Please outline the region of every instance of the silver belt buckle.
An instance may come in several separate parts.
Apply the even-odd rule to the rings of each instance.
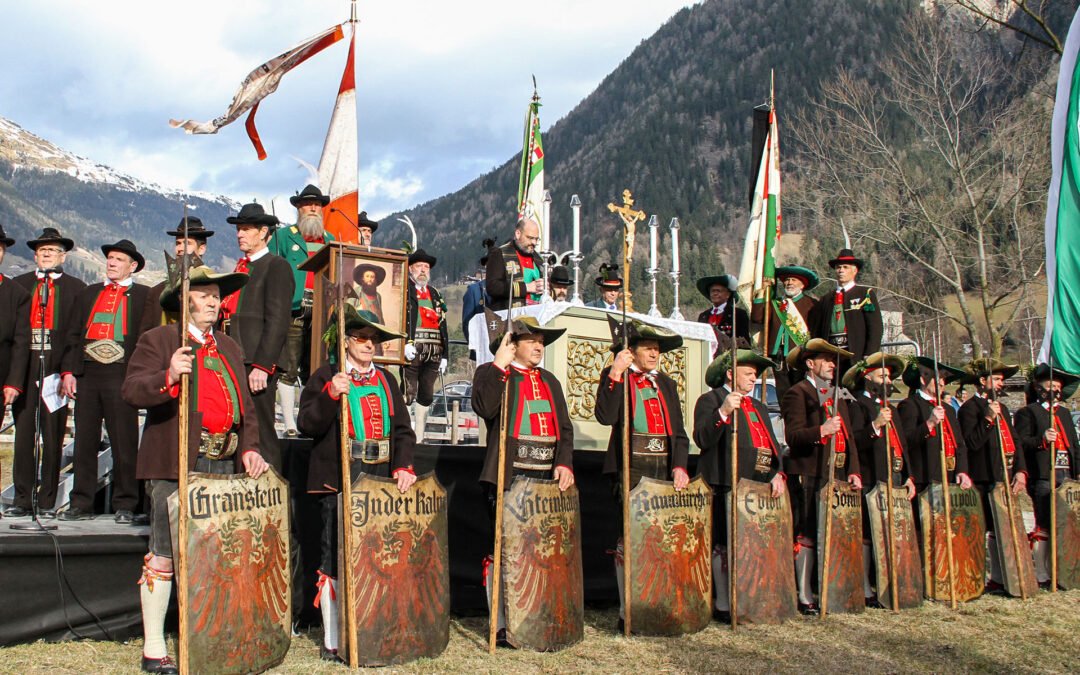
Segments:
[[[84,351],[89,358],[100,364],[109,364],[118,362],[123,360],[124,356],[124,350],[122,344],[114,340],[108,339],[98,339],[85,345]]]
[[[390,457],[390,444],[389,439],[376,439],[372,440],[353,440],[351,443],[351,458],[358,459],[367,464],[381,464],[389,461]]]

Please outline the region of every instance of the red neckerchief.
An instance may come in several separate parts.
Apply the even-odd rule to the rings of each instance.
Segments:
[[[1003,451],[1007,457],[1011,457],[1015,454],[1016,450],[1015,444],[1010,431],[1008,424],[1002,423],[1003,419],[1003,413],[994,419],[994,425],[997,426],[1000,432],[1000,438]]]
[[[741,409],[751,435],[754,448],[761,448],[768,447],[773,450],[774,456],[778,454],[770,436],[765,428],[764,423],[753,404],[749,396],[744,395],[741,400]]]
[[[841,433],[836,438],[835,452],[839,454],[846,452],[846,445],[848,434],[846,424],[842,416],[840,416],[841,422]],[[826,413],[830,416],[839,415],[839,413],[834,411],[834,401],[830,397],[825,404]]]
[[[118,337],[122,340],[127,333],[127,303],[126,292],[127,288],[115,283],[107,283],[97,295],[87,323],[86,336],[88,340],[108,339],[117,340]],[[121,335],[117,336],[115,334],[113,321],[103,322],[95,322],[95,317],[100,314],[112,317],[120,313],[121,319]]]
[[[221,300],[221,312],[223,318],[228,318],[237,311],[241,290],[238,290]],[[248,273],[250,259],[246,256],[238,259],[234,272]]]
[[[649,374],[636,372],[631,370],[629,374],[635,397],[638,389],[656,389],[657,398],[642,402],[646,415],[648,434],[660,434],[671,435],[668,411],[663,396],[654,380]]]
[[[902,445],[894,424],[888,423],[887,425],[889,442],[893,452],[893,457],[900,458],[902,455]],[[878,398],[873,398],[874,401],[879,407],[884,408],[882,400]]]
[[[34,292],[33,297],[31,315],[31,328],[36,329],[40,329],[44,328],[52,330],[54,325],[55,287],[53,279],[49,276],[46,280],[39,280]],[[40,295],[41,284],[43,281],[48,284],[48,302],[44,314],[44,327],[40,301]]]
[[[940,426],[944,429],[945,453],[945,457],[955,457],[956,451],[956,441],[947,415]],[[933,399],[929,399],[929,403],[934,407],[938,406],[936,397]],[[936,436],[936,432],[937,426],[929,432],[931,437]]]

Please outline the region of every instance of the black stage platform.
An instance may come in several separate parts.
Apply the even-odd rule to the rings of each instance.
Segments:
[[[60,526],[50,535],[12,531],[8,525],[30,519],[0,519],[0,641],[0,646],[40,639],[68,639],[81,636],[115,640],[141,634],[138,581],[147,547],[147,528],[113,524],[112,516],[99,516],[96,520],[83,522],[43,521]],[[478,481],[485,450],[478,446],[418,445],[414,462],[418,475],[433,470],[449,496],[449,537],[452,608],[456,614],[478,614],[487,612],[481,577],[481,559],[491,551],[493,536],[487,503]],[[576,451],[574,457],[575,479],[581,495],[585,601],[595,607],[618,603],[611,555],[607,553],[620,535],[620,518],[607,477],[601,475],[603,452]],[[285,476],[290,481],[299,567],[294,582],[294,613],[302,625],[319,624],[319,613],[312,605],[319,554],[319,508],[316,499],[305,494],[310,441],[305,439],[285,439]],[[69,585],[63,584],[60,563]],[[98,620],[108,633],[97,627]]]

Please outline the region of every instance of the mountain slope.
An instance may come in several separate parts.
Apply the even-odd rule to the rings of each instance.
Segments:
[[[605,209],[627,187],[636,195],[637,207],[659,218],[664,245],[667,241],[667,224],[674,215],[681,223],[684,312],[705,302],[692,290],[693,278],[737,265],[746,219],[752,107],[768,99],[770,69],[774,69],[782,151],[787,115],[818,92],[820,82],[842,65],[858,74],[869,74],[876,55],[887,49],[893,29],[907,12],[918,11],[918,4],[888,0],[711,0],[677,13],[651,37],[641,43],[588,97],[544,134],[546,179],[553,196],[553,247],[565,251],[570,245],[570,195],[581,195],[585,280],[591,280],[600,262],[617,259],[620,244],[616,218]],[[514,220],[519,158],[515,155],[504,165],[455,192],[406,211],[421,230],[420,245],[440,256],[439,274],[452,279],[474,268],[484,236],[509,237]],[[631,287],[638,290],[638,306],[643,305],[648,236],[640,231]],[[388,218],[380,239],[385,245],[405,238],[401,229]],[[659,294],[670,308],[670,284],[664,278]],[[592,281],[587,281],[586,298],[593,295]],[[659,267],[670,269],[669,252]]]

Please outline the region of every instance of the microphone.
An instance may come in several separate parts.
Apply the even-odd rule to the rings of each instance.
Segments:
[[[43,282],[40,287],[40,305],[43,312],[48,303],[49,297],[48,282],[47,284],[48,275],[53,274],[59,274],[63,272],[62,267],[58,266],[39,270],[43,276]]]

